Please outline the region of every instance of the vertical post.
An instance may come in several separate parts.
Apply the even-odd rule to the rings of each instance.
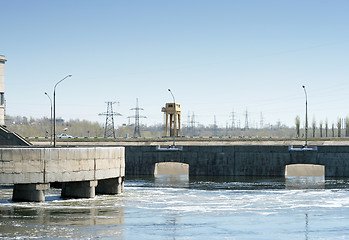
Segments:
[[[168,90],[171,94],[173,98],[174,104],[174,124],[173,139],[173,148],[175,148],[175,142],[176,128],[175,130],[176,126],[176,107],[175,98],[171,90],[169,88]]]
[[[178,136],[181,136],[181,127],[180,129],[181,123],[181,119],[179,113],[178,116],[178,127],[179,125],[178,130]]]
[[[307,94],[305,86],[303,84],[302,88],[303,87],[305,93],[306,103],[306,116],[305,131],[305,148],[309,147],[308,146],[308,119],[307,104]]]
[[[53,124],[52,121],[52,100],[50,99],[51,100],[50,113],[50,146],[52,146],[53,135],[52,124]]]
[[[54,141],[54,145],[52,146],[56,147],[56,113],[55,94],[57,85],[67,78],[72,76],[73,75],[68,75],[61,80],[55,84],[54,88],[53,99],[54,97],[53,101],[54,115],[54,131],[53,129],[54,135],[53,133]]]
[[[176,112],[175,110],[174,117],[174,135],[177,136],[177,119]],[[173,108],[176,109],[176,107]]]
[[[163,136],[167,136],[168,120],[168,114],[166,113],[165,112],[166,116],[166,120],[165,131],[165,135]]]
[[[173,116],[174,115],[170,114],[170,127],[169,125],[170,129],[169,136],[173,136],[174,130],[172,133],[173,123]]]
[[[52,100],[48,94],[46,93],[48,92],[45,92],[45,96],[46,94],[50,101],[50,147],[52,144],[52,123],[53,125],[52,120]]]
[[[53,127],[54,131],[53,129],[53,136],[54,142],[53,147],[56,147],[56,112],[55,97],[55,90],[57,83],[54,88],[54,92],[53,99],[54,97],[53,104],[54,114]]]

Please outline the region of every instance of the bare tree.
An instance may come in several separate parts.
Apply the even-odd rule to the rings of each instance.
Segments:
[[[325,137],[328,137],[328,128],[329,130],[328,125],[328,121],[326,118],[325,125]]]
[[[337,125],[338,133],[338,137],[341,137],[341,128],[342,122],[341,124],[342,119],[340,118],[338,118]]]
[[[320,131],[320,138],[324,137],[323,136],[323,123],[321,120],[319,125]]]
[[[345,136],[348,137],[349,137],[349,117],[346,117],[345,122],[346,132]]]
[[[300,136],[300,117],[298,116],[297,115],[295,119],[296,129],[296,137],[299,138]]]
[[[312,127],[313,139],[315,137],[316,129],[316,121],[314,117],[312,123]]]

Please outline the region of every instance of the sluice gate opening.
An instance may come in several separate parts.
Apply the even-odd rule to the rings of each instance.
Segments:
[[[316,188],[321,189],[325,187],[325,166],[321,165],[313,164],[289,164],[291,165],[286,165],[285,170],[286,189],[297,189]]]
[[[187,186],[189,183],[189,164],[177,162],[160,162],[155,164],[154,170],[154,174],[155,180],[156,185],[161,185],[182,186]]]

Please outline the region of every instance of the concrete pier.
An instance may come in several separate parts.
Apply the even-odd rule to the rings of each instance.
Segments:
[[[40,202],[44,202],[45,198],[44,191],[49,189],[51,185],[47,184],[15,184],[13,190],[13,195],[12,200],[17,202],[19,201]]]
[[[111,194],[109,195],[118,194],[122,192],[123,192],[124,186],[124,178],[122,177],[117,177],[119,178],[103,179],[98,181],[98,184],[96,188],[96,193],[99,194]]]
[[[62,183],[62,197],[67,198],[90,198],[95,196],[96,192],[96,187],[99,185],[97,192],[104,194],[117,194],[123,192],[123,183],[125,175],[125,154],[124,147],[104,147],[72,148],[42,148],[23,147],[19,148],[0,148],[0,185],[14,184],[13,201],[36,201],[40,202],[45,201],[44,190],[49,189],[50,183],[58,182]]]
[[[91,198],[95,197],[95,188],[97,185],[97,181],[79,181],[77,182],[66,182],[62,184],[62,188],[61,195],[62,198]]]

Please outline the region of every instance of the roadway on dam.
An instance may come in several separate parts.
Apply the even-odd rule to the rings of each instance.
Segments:
[[[176,145],[181,146],[233,146],[243,145],[241,146],[250,145],[261,145],[266,146],[270,145],[285,146],[304,145],[305,141],[303,140],[295,140],[273,139],[244,139],[234,138],[230,139],[210,138],[203,139],[187,138],[183,139],[176,139]],[[88,139],[68,139],[63,141],[57,140],[57,145],[60,146],[129,146],[168,146],[173,144],[173,140],[169,138],[156,138],[152,139],[144,138],[133,139],[131,138],[125,139],[125,138],[105,140],[103,139],[98,139],[90,138]],[[308,145],[319,146],[349,146],[349,139],[343,138],[340,139],[308,140]],[[47,146],[50,144],[49,140],[35,139],[29,139],[34,146]]]

